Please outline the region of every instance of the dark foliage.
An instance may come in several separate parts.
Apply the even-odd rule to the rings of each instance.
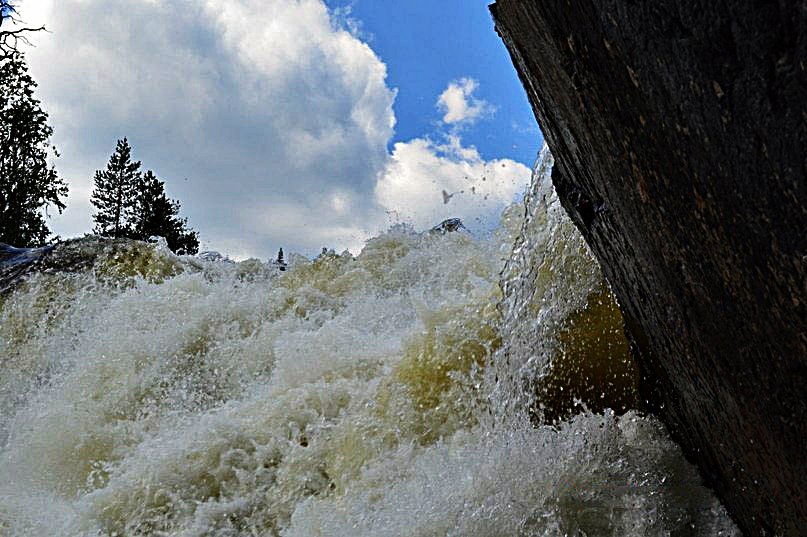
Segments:
[[[135,238],[148,241],[151,237],[158,236],[165,238],[170,249],[181,254],[197,254],[199,244],[197,232],[187,227],[187,219],[179,217],[180,203],[167,197],[164,190],[164,184],[150,170],[145,173],[140,182],[138,189],[136,207]]]
[[[142,180],[140,169],[141,162],[131,160],[131,149],[126,138],[118,140],[115,152],[111,157],[106,169],[96,171],[94,181],[95,185],[91,198],[92,204],[97,208],[97,212],[92,216],[95,223],[94,232],[100,235],[117,238],[134,236],[135,228],[136,194],[138,185]]]
[[[66,207],[61,199],[67,195],[67,186],[58,176],[54,166],[47,161],[51,148],[55,156],[59,156],[50,144],[52,129],[47,123],[48,115],[43,111],[34,95],[36,84],[27,72],[27,67],[21,53],[15,53],[0,60],[0,241],[22,247],[36,246],[46,242],[50,234],[43,212],[48,206],[55,206],[60,213]]]
[[[164,188],[164,182],[159,180],[152,171],[140,172],[141,162],[132,160],[129,142],[126,138],[117,142],[116,150],[104,171],[98,170],[95,176],[95,187],[91,200],[98,210],[93,217],[96,224],[95,233],[116,238],[123,237],[146,241],[154,237],[165,237],[170,249],[178,253],[187,254],[196,254],[199,244],[197,232],[187,228],[187,219],[179,218],[180,202],[167,198]]]

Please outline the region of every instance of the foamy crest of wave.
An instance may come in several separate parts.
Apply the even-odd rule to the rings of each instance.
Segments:
[[[504,412],[492,393],[514,387],[496,382],[494,362],[503,347],[500,272],[522,223],[524,208],[516,205],[505,212],[498,234],[483,240],[466,233],[418,234],[399,227],[370,241],[360,255],[326,253],[313,261],[293,256],[286,272],[256,260],[234,263],[179,257],[144,243],[77,242],[71,251],[92,250],[96,256],[68,271],[30,275],[0,299],[0,535],[46,535],[305,536],[332,535],[736,535],[728,517],[654,419],[631,412],[624,415],[581,413],[552,427],[530,423],[525,412]]]

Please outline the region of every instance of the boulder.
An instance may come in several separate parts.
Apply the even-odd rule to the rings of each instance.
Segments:
[[[140,277],[153,281],[161,281],[192,267],[166,249],[162,249],[157,245],[125,238],[108,238],[92,235],[88,235],[80,238],[70,239],[55,244],[37,248],[15,248],[0,242],[0,297],[12,292],[21,284],[38,275],[49,277],[83,273],[90,274],[98,281],[119,285],[124,282],[128,284],[133,277]]]
[[[747,535],[801,536],[807,525],[807,161],[807,10],[802,1],[750,2],[746,0],[672,0],[664,2],[565,0],[500,0],[491,7],[497,30],[506,44],[556,162],[552,179],[561,201],[596,256],[620,306],[640,373],[640,392],[646,403],[662,420]]]
[[[443,234],[461,231],[467,231],[467,229],[459,218],[449,218],[436,225],[429,230],[429,233],[443,235]]]
[[[53,250],[53,246],[48,246],[37,248],[17,248],[4,243],[0,243],[0,295],[7,292],[35,266]]]

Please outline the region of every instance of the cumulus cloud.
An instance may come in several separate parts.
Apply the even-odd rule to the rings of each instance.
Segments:
[[[317,230],[340,225],[347,216],[330,210],[335,198],[355,200],[359,213],[370,202],[376,179],[388,159],[386,147],[395,127],[392,108],[395,92],[386,86],[386,66],[365,43],[334,22],[321,0],[248,0],[185,2],[145,2],[138,0],[64,0],[39,2],[36,11],[26,6],[25,16],[46,21],[51,34],[36,37],[37,48],[29,50],[31,69],[40,84],[39,93],[56,129],[55,141],[64,156],[58,166],[72,186],[68,209],[59,224],[63,234],[81,233],[91,228],[89,198],[94,170],[105,165],[119,137],[128,136],[136,157],[166,180],[169,194],[182,200],[183,210],[208,244],[215,246],[241,241],[244,252],[259,253],[291,241],[303,249],[318,243]],[[317,229],[297,229],[290,237],[280,213],[318,214]],[[256,200],[271,200],[274,209],[282,199],[285,211],[261,214],[262,227],[255,227],[254,211],[267,207]]]
[[[478,89],[478,82],[470,78],[463,78],[456,81],[452,81],[439,97],[436,105],[444,114],[442,121],[447,124],[453,124],[472,123],[478,119],[493,112],[493,107],[485,101],[474,96],[474,92]]]
[[[449,217],[461,217],[470,228],[482,228],[496,222],[499,214],[503,208],[514,201],[523,191],[530,176],[530,170],[522,164],[508,159],[498,159],[485,161],[474,147],[464,147],[457,136],[449,136],[445,143],[439,144],[427,139],[417,139],[404,143],[395,143],[390,163],[376,186],[375,192],[378,202],[390,210],[400,211],[417,229],[423,229]]]
[[[71,187],[68,210],[54,221],[53,230],[64,236],[83,234],[92,227],[90,197],[94,171],[105,166],[118,138],[128,137],[136,158],[166,181],[167,194],[180,200],[192,226],[200,231],[204,247],[217,248],[235,257],[274,255],[278,246],[311,254],[323,246],[358,250],[366,239],[391,223],[386,213],[396,211],[419,227],[431,226],[444,213],[473,219],[501,207],[527,182],[529,171],[512,161],[484,161],[475,149],[463,147],[458,137],[441,144],[422,139],[396,144],[391,155],[386,148],[393,135],[395,90],[386,85],[386,66],[338,14],[330,13],[322,0],[201,0],[197,2],[158,2],[138,0],[42,0],[22,6],[28,23],[46,22],[50,33],[35,35],[36,48],[27,51],[32,73],[40,84],[38,93],[55,129],[54,141],[63,156],[56,165]],[[477,82],[464,78],[452,84],[440,98],[446,108],[446,123],[468,122],[484,114],[489,105],[473,97]],[[448,206],[443,206],[442,189],[451,197]]]

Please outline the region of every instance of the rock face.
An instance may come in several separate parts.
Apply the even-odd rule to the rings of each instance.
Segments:
[[[601,0],[500,0],[491,7],[498,30],[508,48],[556,162],[552,178],[562,202],[598,258],[620,304],[642,377],[641,395],[664,422],[747,535],[801,535],[807,525],[807,162],[807,11],[803,1],[751,2],[747,0],[672,0],[665,2]]]
[[[16,248],[4,243],[0,243],[0,295],[12,289],[15,284],[26,276],[31,270],[34,267],[47,257],[53,249],[53,246],[47,246],[39,248]]]
[[[123,238],[108,238],[91,235],[37,248],[15,248],[0,242],[0,299],[31,278],[41,274],[49,277],[91,272],[99,282],[120,284],[136,276],[152,281],[161,281],[188,268],[197,269],[188,263],[181,263],[167,248],[163,250],[154,244]]]
[[[431,233],[442,234],[461,231],[467,231],[467,229],[459,218],[450,218],[443,221],[435,226],[428,231]]]

